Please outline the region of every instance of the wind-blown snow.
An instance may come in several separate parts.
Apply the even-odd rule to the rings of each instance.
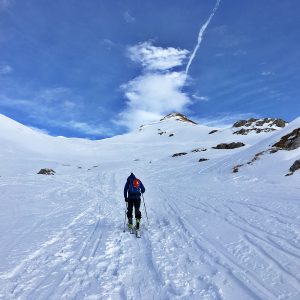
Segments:
[[[234,135],[232,129],[220,129],[216,133],[208,134],[214,128],[173,120],[167,120],[143,126],[140,130],[124,135],[100,141],[92,141],[51,137],[28,128],[0,115],[0,177],[0,299],[300,299],[300,243],[299,172],[289,177],[284,176],[293,161],[300,158],[299,149],[265,155],[253,165],[242,168],[239,173],[232,173],[231,168],[238,162],[247,162],[254,154],[267,148],[282,136],[300,125],[299,118],[283,129],[273,133],[249,134],[245,136]],[[146,188],[145,199],[150,223],[148,227],[142,204],[142,238],[138,239],[123,230],[125,203],[122,196],[124,183],[131,170],[142,180]],[[220,142],[242,141],[247,146],[231,150],[210,149]],[[52,167],[56,172],[56,176],[45,176],[36,174],[42,167]],[[186,156],[172,157],[175,152],[188,152]],[[211,159],[204,162],[197,162],[202,157]],[[190,152],[197,148],[207,151]]]

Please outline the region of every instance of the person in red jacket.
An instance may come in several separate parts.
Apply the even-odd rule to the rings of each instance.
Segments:
[[[124,187],[124,198],[128,205],[127,206],[127,210],[128,226],[131,230],[133,227],[132,219],[133,215],[133,206],[135,210],[136,225],[136,229],[139,229],[141,218],[140,206],[141,202],[141,194],[145,193],[145,188],[142,182],[137,178],[135,176],[132,172],[129,177],[127,179],[126,183]]]

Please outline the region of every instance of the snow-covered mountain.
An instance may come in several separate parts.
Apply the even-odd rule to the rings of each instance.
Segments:
[[[2,241],[0,245],[0,298],[7,299],[248,299],[296,299],[300,297],[300,235],[299,182],[300,170],[290,171],[290,167],[300,159],[299,135],[300,117],[289,124],[279,119],[252,119],[239,121],[230,128],[214,128],[198,124],[182,114],[173,113],[153,123],[143,125],[134,132],[98,141],[49,136],[0,115],[0,188],[0,231]],[[123,197],[123,187],[127,177],[132,171],[141,179],[146,187],[145,200],[149,218],[149,225],[142,204],[142,239],[138,240],[123,232],[125,203]],[[41,168],[52,168],[55,172],[54,176],[37,175]]]
[[[266,141],[269,136],[274,137],[274,131],[280,131],[275,137],[280,138],[282,128],[276,125],[276,119],[252,119],[246,125],[251,131],[246,134],[237,134],[236,130],[238,122],[231,128],[215,128],[197,124],[180,113],[173,113],[158,121],[151,124],[143,125],[134,132],[98,141],[93,141],[82,139],[73,139],[61,137],[53,137],[20,124],[0,114],[0,137],[2,145],[0,155],[4,158],[0,168],[2,174],[17,172],[19,174],[26,171],[32,174],[40,167],[59,167],[66,164],[71,165],[81,164],[87,167],[96,163],[105,163],[112,160],[123,162],[125,157],[127,162],[134,161],[173,161],[169,158],[176,153],[186,155],[184,162],[195,162],[202,156],[208,159],[231,157],[235,160],[238,152],[244,153],[244,150],[256,145],[259,141]],[[217,145],[239,143],[241,147],[229,146],[230,150],[223,151],[217,148]],[[265,123],[272,131],[257,131],[257,129],[265,128]],[[296,125],[288,126],[283,132],[287,132],[292,128],[297,127],[298,121]],[[252,120],[260,123],[256,127]],[[240,124],[248,122],[240,120]],[[286,122],[282,121],[284,127]],[[26,167],[23,165],[27,162]]]

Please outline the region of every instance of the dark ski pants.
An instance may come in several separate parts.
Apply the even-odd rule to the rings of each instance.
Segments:
[[[141,219],[141,214],[140,209],[141,199],[131,199],[129,198],[127,202],[128,204],[127,211],[127,215],[128,219],[132,219],[133,211],[133,206],[135,210],[135,218],[137,219]]]

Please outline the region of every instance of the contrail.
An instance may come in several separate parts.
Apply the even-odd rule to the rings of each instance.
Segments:
[[[195,57],[196,54],[199,48],[203,38],[203,35],[207,27],[211,21],[218,8],[221,1],[222,0],[217,0],[217,1],[213,10],[207,21],[205,23],[201,28],[198,35],[198,41],[190,58],[186,67],[185,73],[187,78],[187,75],[192,62]]]

